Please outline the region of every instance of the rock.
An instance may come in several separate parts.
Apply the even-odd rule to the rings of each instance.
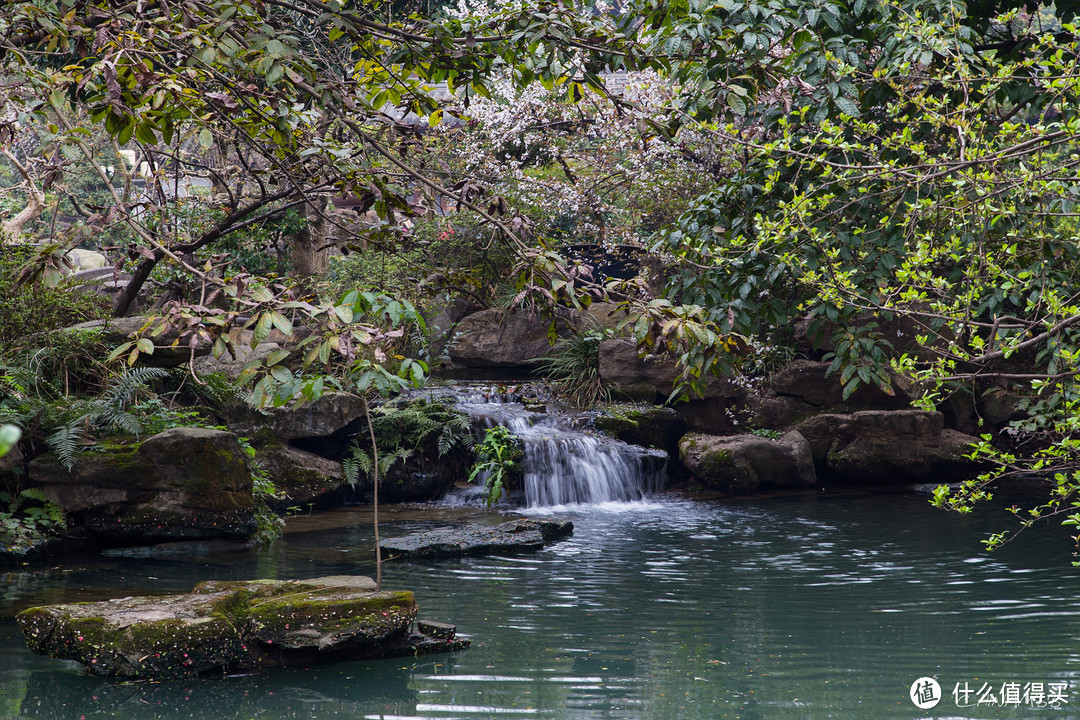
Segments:
[[[246,582],[211,581],[199,584],[191,594],[163,597],[131,597],[99,602],[27,608],[16,617],[32,653],[81,662],[95,675],[141,679],[157,679],[195,675],[213,670],[226,671],[352,659],[409,655],[414,653],[463,649],[469,642],[456,637],[453,629],[440,628],[438,637],[409,633],[418,609],[411,591],[377,592],[369,577],[332,576],[300,581],[259,580]]]
[[[893,377],[893,395],[888,395],[876,386],[861,384],[846,401],[843,397],[843,387],[838,373],[826,376],[830,364],[808,360],[796,360],[772,375],[772,389],[778,396],[793,396],[813,406],[846,406],[879,409],[897,409],[909,407],[913,399],[907,382],[898,376]]]
[[[201,375],[219,372],[223,374],[230,380],[234,381],[238,379],[242,371],[250,364],[257,364],[262,361],[274,351],[282,348],[281,344],[274,342],[265,342],[257,345],[254,349],[247,344],[235,343],[235,358],[226,351],[222,356],[216,358],[211,355],[207,355],[196,360],[194,364],[194,370]]]
[[[426,325],[428,333],[428,340],[431,351],[430,356],[434,358],[440,358],[452,336],[458,322],[471,311],[476,309],[475,301],[470,300],[458,295],[447,294],[444,301],[438,305],[439,311],[430,315],[426,319]]]
[[[599,302],[593,302],[581,311],[575,311],[571,316],[571,323],[579,333],[595,330],[601,330],[614,331],[620,322],[624,320],[628,315],[625,304],[621,303]]]
[[[652,386],[654,395],[658,394],[666,398],[673,388],[679,377],[679,373],[673,361],[663,356],[650,356],[643,358],[639,356],[636,344],[629,340],[615,338],[602,341],[599,350],[599,360],[600,374],[605,385],[613,386],[617,390],[624,387],[634,388],[636,393],[641,394],[641,386]]]
[[[63,329],[61,333],[74,332],[91,329],[99,329],[103,332],[102,339],[105,343],[115,346],[131,341],[134,335],[148,336],[161,322],[160,318],[136,316],[103,320],[96,320],[83,323]],[[139,358],[140,364],[155,367],[175,367],[188,362],[192,356],[192,349],[186,339],[180,344],[173,346],[173,342],[178,340],[179,334],[174,330],[168,330],[153,339],[155,349],[152,354],[141,354]],[[213,344],[211,339],[199,338],[194,346],[194,357],[209,355]]]
[[[1011,420],[1020,418],[1023,414],[1020,410],[1020,404],[1023,398],[1002,388],[991,387],[984,392],[978,397],[977,405],[979,416],[992,427],[1002,427]]]
[[[416,533],[401,537],[383,540],[380,544],[383,551],[396,558],[422,559],[433,559],[471,555],[510,555],[538,550],[548,544],[569,536],[573,531],[573,524],[567,521],[542,521],[526,519],[519,519],[492,526],[474,525]]]
[[[650,387],[656,399],[664,400],[669,397],[677,385],[680,375],[675,359],[669,355],[650,355],[643,358],[639,356],[636,344],[629,340],[618,338],[601,341],[599,352],[600,375],[604,383],[612,387],[615,391],[639,397],[649,394],[646,389]],[[749,390],[725,378],[710,376],[706,380],[705,400],[719,399],[728,406],[745,402],[750,395]],[[682,415],[685,404],[681,404],[678,409]],[[695,396],[691,401],[702,399]]]
[[[279,494],[279,498],[267,498],[268,506],[279,512],[291,507],[325,506],[333,503],[341,494],[345,483],[341,463],[285,444],[275,443],[258,448],[254,459],[274,484]]]
[[[723,437],[697,434],[686,435],[680,443],[680,457],[686,466],[702,484],[708,487],[734,493],[752,492],[760,488],[813,486],[817,482],[810,445],[800,433],[791,431],[778,440],[747,434]]]
[[[256,529],[251,475],[246,456],[233,433],[202,428],[173,428],[131,445],[102,446],[98,452],[82,454],[71,471],[64,467],[51,452],[31,461],[28,475],[35,486],[99,537],[115,541],[153,542],[157,540],[252,536]]]
[[[455,366],[492,368],[496,367],[533,368],[532,360],[545,356],[549,353],[551,345],[548,335],[549,323],[496,309],[489,309],[466,316],[458,323],[455,338],[448,353]]]
[[[0,458],[0,477],[10,473],[17,467],[21,465],[24,459],[24,455],[19,446],[15,445],[8,453]]]
[[[396,462],[380,482],[379,493],[380,502],[393,503],[427,502],[441,498],[452,486],[454,482],[466,479],[469,474],[469,469],[474,459],[471,449],[460,448],[441,458],[435,452],[425,453],[418,451],[405,460]],[[370,478],[362,477],[356,484],[354,489],[362,502],[371,502],[373,495],[373,484]]]
[[[76,248],[66,252],[65,258],[71,265],[74,271],[79,271],[92,270],[106,268],[109,264],[105,255],[99,252]]]
[[[941,474],[970,473],[978,469],[975,463],[965,458],[976,438],[951,430],[944,430],[944,417],[938,413],[909,409],[892,411],[871,410],[845,414],[822,414],[804,421],[797,427],[810,443],[819,473],[828,474],[844,481],[866,483],[925,482],[938,479]]]
[[[245,402],[237,403],[222,411],[228,427],[241,436],[248,436],[260,441],[286,442],[297,439],[332,436],[363,415],[363,399],[356,395],[338,392],[326,392],[312,402],[275,408],[259,409]]]
[[[631,405],[606,407],[592,422],[596,429],[625,443],[663,450],[668,453],[670,459],[677,460],[679,456],[679,440],[685,434],[687,426],[686,420],[676,411],[667,407]]]

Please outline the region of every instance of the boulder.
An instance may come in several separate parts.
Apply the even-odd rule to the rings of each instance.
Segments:
[[[619,405],[606,408],[592,421],[596,429],[625,443],[662,450],[668,453],[669,459],[677,460],[679,456],[679,440],[685,434],[687,427],[686,419],[672,408],[646,405]]]
[[[15,445],[7,454],[0,457],[0,477],[13,472],[15,468],[21,465],[24,459],[24,455],[19,445]]]
[[[152,436],[140,443],[100,446],[97,452],[83,454],[69,471],[52,453],[37,457],[30,463],[29,477],[34,485],[92,532],[110,541],[153,542],[157,540],[252,536],[256,529],[251,475],[246,456],[233,433],[202,428],[173,428]]]
[[[219,372],[225,375],[229,380],[236,381],[244,369],[250,364],[257,364],[263,361],[274,351],[282,348],[281,344],[274,342],[264,342],[251,349],[249,344],[235,343],[235,357],[226,352],[219,357],[208,355],[198,358],[194,364],[194,370],[201,375]]]
[[[135,335],[148,336],[161,322],[161,318],[138,316],[89,321],[59,331],[63,333],[99,328],[102,332],[102,339],[106,344],[117,346],[130,341]],[[155,349],[152,354],[141,354],[139,360],[141,364],[156,367],[174,367],[187,363],[192,356],[192,348],[187,340],[174,346],[173,342],[178,342],[179,334],[175,329],[169,329],[153,339]],[[214,342],[206,338],[198,338],[194,346],[194,357],[209,355]]]
[[[601,342],[599,350],[599,366],[601,378],[606,385],[629,399],[650,403],[667,399],[676,387],[680,374],[674,358],[666,354],[640,357],[635,343],[627,339],[613,338]],[[717,415],[727,415],[731,409],[745,404],[752,396],[750,390],[725,378],[712,376],[706,379],[705,397],[691,397],[688,402],[678,404],[677,411],[685,417],[691,429],[714,429],[722,420]]]
[[[791,431],[777,440],[749,434],[722,437],[698,434],[686,435],[680,443],[680,457],[686,466],[701,483],[707,487],[734,493],[750,492],[763,488],[814,486],[817,482],[810,445],[798,431]]]
[[[427,502],[441,498],[455,483],[467,479],[474,459],[471,449],[460,448],[440,458],[435,452],[427,453],[417,450],[411,457],[394,463],[385,476],[380,480],[379,493],[380,502],[393,503]],[[373,498],[373,484],[370,478],[361,477],[353,488],[361,502],[371,502]]]
[[[245,402],[237,403],[222,411],[228,427],[240,435],[262,441],[269,440],[284,442],[302,438],[326,437],[338,432],[364,414],[362,398],[348,393],[326,392],[314,401],[301,404],[296,403],[282,407],[259,409]]]
[[[574,525],[567,521],[542,521],[526,519],[518,519],[492,526],[475,525],[415,533],[401,537],[383,540],[380,544],[383,551],[393,558],[433,559],[471,555],[512,555],[539,550],[547,544],[558,541],[572,534]]]
[[[450,346],[449,355],[455,366],[493,368],[533,368],[532,360],[545,356],[549,353],[551,346],[548,333],[549,323],[537,318],[530,319],[524,315],[509,313],[496,309],[489,309],[466,316],[458,324],[454,340]]]
[[[596,330],[614,331],[617,327],[628,315],[625,303],[597,302],[592,302],[584,310],[571,312],[571,323],[578,332],[584,332]]]
[[[341,463],[285,444],[276,443],[257,448],[255,460],[278,490],[278,498],[267,498],[268,505],[273,509],[280,512],[292,507],[327,506],[339,499],[345,484]]]
[[[107,268],[110,264],[104,254],[96,251],[88,250],[79,248],[75,248],[68,251],[65,255],[65,259],[69,264],[73,271],[78,271],[93,270]]]
[[[418,609],[411,591],[378,592],[369,577],[332,576],[300,581],[259,580],[244,582],[213,581],[201,583],[190,594],[165,597],[129,597],[100,602],[45,606],[23,610],[16,618],[32,653],[81,662],[94,675],[139,679],[158,679],[196,675],[204,672],[251,669],[350,659],[412,655],[417,653],[463,649],[469,642],[456,638],[452,625],[439,627],[435,636],[409,632]]]
[[[893,376],[893,395],[888,395],[876,386],[861,384],[846,401],[843,397],[843,389],[839,373],[827,374],[830,363],[799,359],[792,362],[772,376],[771,384],[774,392],[779,396],[793,396],[812,406],[847,406],[871,409],[897,409],[909,407],[913,399],[908,382],[899,376]]]
[[[105,255],[99,252],[85,249],[76,248],[68,251],[65,255],[65,259],[70,265],[73,271],[80,271],[102,269],[110,265]]]
[[[905,410],[869,410],[846,414],[823,414],[808,419],[799,424],[798,429],[810,442],[817,471],[850,482],[868,483],[927,482],[948,475],[971,473],[978,469],[976,464],[965,457],[977,438],[944,428],[944,417],[939,413],[909,409]]]
[[[640,357],[635,343],[630,340],[613,338],[602,341],[599,350],[599,362],[600,376],[604,383],[616,390],[628,388],[637,395],[642,395],[642,388],[648,388],[654,398],[658,396],[665,398],[670,394],[680,376],[674,361],[664,356],[652,355],[645,357]]]

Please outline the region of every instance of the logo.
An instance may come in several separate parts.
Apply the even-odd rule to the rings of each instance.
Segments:
[[[939,704],[942,696],[940,686],[935,679],[928,677],[922,677],[913,682],[910,688],[909,695],[914,705],[921,709],[929,709],[934,707]]]

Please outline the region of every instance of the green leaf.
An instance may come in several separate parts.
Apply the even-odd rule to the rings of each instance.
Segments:
[[[117,346],[109,355],[106,360],[106,362],[111,362],[130,350],[133,346],[135,342],[129,341]]]
[[[283,334],[291,338],[293,331],[293,326],[290,320],[283,315],[275,311],[269,311],[273,325],[276,328]]]
[[[148,338],[139,338],[136,344],[140,352],[150,355],[154,353],[155,349],[154,343]]]
[[[253,334],[252,347],[264,342],[269,335],[272,328],[273,322],[271,315],[271,311],[266,311],[260,315]]]
[[[851,117],[859,117],[861,114],[859,108],[853,101],[846,97],[842,96],[839,96],[834,99],[835,106],[843,113]]]

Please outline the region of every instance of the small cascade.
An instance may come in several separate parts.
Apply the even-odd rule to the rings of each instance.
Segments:
[[[455,398],[458,407],[482,427],[505,426],[524,443],[524,488],[516,489],[512,498],[528,507],[545,507],[580,504],[593,505],[608,502],[634,501],[661,490],[666,472],[666,453],[630,445],[616,440],[592,435],[574,429],[568,419],[556,413],[531,411],[522,401],[522,395],[497,388],[477,386],[442,388],[437,395]]]

